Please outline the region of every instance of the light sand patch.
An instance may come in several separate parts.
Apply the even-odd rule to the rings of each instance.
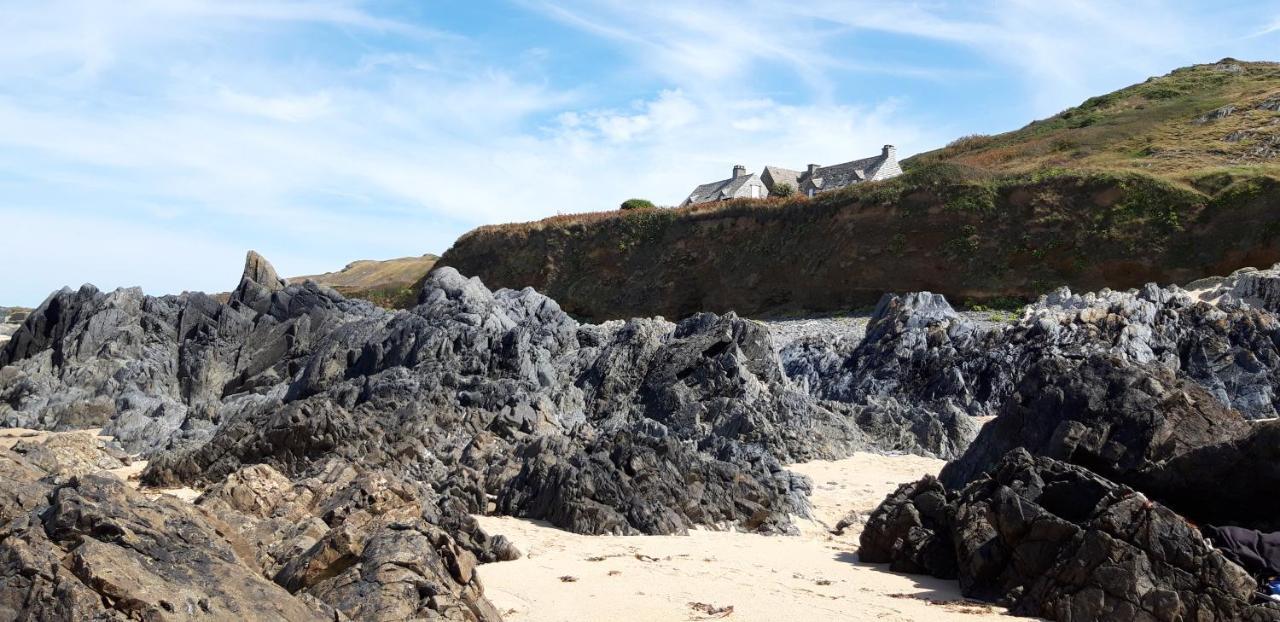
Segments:
[[[118,469],[114,469],[109,471],[122,479],[132,487],[139,490],[145,494],[155,495],[164,494],[172,496],[189,503],[195,501],[201,493],[189,487],[171,488],[154,488],[150,487],[140,488],[140,475],[147,465],[147,460],[134,460],[131,465]]]
[[[647,621],[728,619],[733,621],[914,620],[978,620],[1002,615],[1001,609],[963,599],[955,582],[890,573],[884,567],[856,562],[858,524],[837,537],[826,530],[852,510],[866,515],[898,485],[938,471],[944,462],[920,457],[859,454],[844,460],[810,462],[789,467],[813,479],[814,521],[801,521],[801,536],[765,536],[728,532],[695,531],[687,536],[583,536],[559,530],[540,522],[506,517],[476,517],[489,533],[506,535],[526,554],[521,560],[483,565],[478,569],[488,597],[508,620],[548,622],[588,620]]]
[[[199,496],[200,492],[187,487],[179,488],[140,488],[140,475],[147,465],[147,461],[134,458],[128,466],[106,471],[119,477],[131,486],[147,494],[167,494],[191,503]],[[105,441],[113,441],[113,436],[100,434],[101,429],[92,429],[64,432],[53,432],[21,428],[0,428],[0,450],[10,449],[20,441],[41,442],[54,435],[83,433],[88,432]]]
[[[0,430],[0,449],[9,449],[21,441],[39,442],[47,438],[50,433],[45,431],[34,430],[22,428],[4,428]]]

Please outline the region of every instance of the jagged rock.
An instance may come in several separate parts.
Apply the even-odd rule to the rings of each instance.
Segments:
[[[965,595],[1007,603],[1015,614],[1042,616],[1054,620],[1174,620],[1183,619],[1280,620],[1280,607],[1254,603],[1255,580],[1212,547],[1193,526],[1174,512],[1130,488],[1112,482],[1085,469],[1048,458],[1034,458],[1021,448],[1008,453],[990,473],[980,476],[959,492],[948,492],[933,478],[903,486],[875,511],[861,537],[860,559],[872,562],[888,562],[905,571],[958,576]]]
[[[245,266],[242,276],[242,281],[247,280],[257,284],[271,292],[283,290],[287,284],[284,279],[279,278],[274,268],[265,258],[255,251],[251,250],[246,254]]]
[[[150,298],[136,290],[56,292],[0,351],[0,424],[48,428],[101,424],[129,450],[148,453],[145,484],[207,487],[196,506],[233,546],[238,562],[257,578],[272,578],[299,604],[324,603],[353,618],[387,615],[486,620],[494,616],[472,572],[474,564],[518,556],[509,542],[478,529],[469,514],[497,512],[542,519],[585,533],[675,533],[699,525],[770,532],[789,532],[791,516],[807,514],[808,481],[781,467],[788,461],[841,457],[860,449],[901,450],[949,458],[960,455],[977,432],[974,415],[1043,416],[1024,430],[1000,428],[1008,443],[1020,439],[1152,490],[1204,490],[1208,474],[1266,459],[1280,443],[1260,432],[1241,433],[1206,450],[1203,439],[1244,429],[1243,418],[1219,416],[1232,406],[1255,418],[1275,414],[1280,332],[1267,300],[1268,276],[1234,275],[1214,306],[1176,287],[1077,295],[1063,289],[1030,306],[1016,323],[977,322],[953,312],[942,297],[925,294],[884,298],[861,340],[797,340],[777,353],[767,328],[734,315],[697,314],[675,324],[656,317],[595,325],[577,323],[552,300],[532,290],[494,292],[446,267],[429,275],[416,308],[392,313],[313,284],[280,284],[268,264],[251,254],[240,284],[225,304],[202,294]],[[878,545],[904,567],[946,574],[941,538],[951,515],[939,513],[932,485],[904,493],[915,512],[887,517],[877,533],[900,533]],[[52,486],[34,461],[12,454],[0,515],[32,516]],[[1266,490],[1274,475],[1266,470],[1213,493],[1227,502]],[[981,479],[999,456],[972,454],[964,481]],[[60,559],[57,539],[33,545]],[[0,584],[0,602],[19,601]]]
[[[1267,269],[1243,268],[1234,272],[1228,277],[1215,277],[1198,280],[1188,285],[1186,289],[1194,291],[1201,300],[1211,301],[1218,305],[1243,303],[1275,313],[1280,312],[1280,265]]]
[[[294,620],[332,619],[332,611],[293,597],[240,562],[232,545],[220,536],[215,526],[178,500],[165,496],[149,498],[129,489],[122,481],[110,475],[85,475],[51,490],[45,507],[17,517],[0,529],[0,615],[7,618],[56,620],[222,618]]]
[[[996,464],[1006,453],[1021,446],[1035,454],[1082,465],[1106,477],[1123,482],[1136,482],[1167,462],[1207,446],[1242,438],[1251,428],[1242,416],[1219,402],[1203,388],[1177,375],[1169,368],[1152,364],[1136,364],[1106,355],[1094,355],[1082,361],[1053,357],[1034,362],[1021,381],[1014,397],[996,419],[984,427],[965,455],[945,466],[939,478],[950,488],[959,489]]]
[[[599,437],[585,447],[576,450],[567,438],[546,437],[524,447],[519,457],[524,466],[518,476],[508,482],[497,502],[502,513],[544,519],[558,526],[585,533],[631,534],[636,533],[680,533],[695,525],[729,526],[754,531],[775,532],[792,530],[789,515],[807,515],[809,484],[805,478],[785,472],[777,461],[759,450],[741,456],[741,446],[723,442],[718,449],[711,442],[698,449],[670,437],[658,438],[621,432]]]
[[[45,439],[37,442],[19,441],[12,448],[13,452],[22,456],[34,466],[49,474],[65,477],[81,476],[101,471],[122,468],[132,463],[131,459],[126,453],[88,432],[73,432],[51,435]]]
[[[958,577],[958,569],[949,531],[950,519],[947,514],[947,491],[936,478],[929,476],[915,483],[903,484],[872,513],[860,535],[859,561],[874,563],[889,563],[892,571],[905,573],[926,574],[949,579]]]
[[[373,533],[364,545],[360,554],[349,561],[340,572],[324,577],[308,589],[318,598],[334,605],[355,619],[409,620],[415,619],[486,622],[497,622],[501,616],[483,596],[480,584],[474,573],[475,558],[467,551],[456,546],[445,532],[421,521],[404,524],[392,524]]]
[[[704,523],[774,531],[790,529],[789,511],[804,511],[800,484],[781,474],[780,461],[840,456],[869,447],[945,453],[963,445],[964,428],[903,417],[881,408],[857,409],[805,395],[785,375],[764,327],[734,315],[699,314],[676,324],[654,319],[585,327],[568,317],[551,300],[531,290],[493,292],[447,268],[434,272],[424,284],[422,304],[410,311],[355,319],[327,334],[276,401],[247,404],[225,419],[210,440],[155,456],[143,479],[152,485],[219,480],[247,465],[263,461],[290,477],[306,475],[321,458],[337,456],[353,464],[436,485],[448,510],[438,519],[488,510],[487,494],[500,497],[496,510],[552,520],[574,531],[668,533]],[[689,477],[705,477],[706,496],[684,503]],[[582,477],[614,492],[607,494],[579,482]],[[623,451],[627,459],[600,459]]]
[[[1221,280],[1197,282],[1195,295],[1176,286],[1161,289],[1153,285],[1135,291],[1074,294],[1063,287],[1023,310],[1022,317],[1012,324],[982,323],[938,311],[936,300],[920,311],[915,304],[882,302],[877,312],[882,329],[859,344],[806,340],[784,348],[781,356],[788,374],[816,397],[855,403],[889,399],[926,411],[925,423],[948,422],[953,415],[991,416],[1000,412],[1026,370],[1037,360],[1048,357],[1079,358],[1103,353],[1141,364],[1153,363],[1165,366],[1205,387],[1221,402],[1255,419],[1277,417],[1280,398],[1273,387],[1280,385],[1280,327],[1273,309],[1277,271],[1242,271]]]
[[[1193,123],[1200,124],[1204,124],[1225,118],[1236,111],[1235,105],[1226,105],[1199,116],[1194,119]]]

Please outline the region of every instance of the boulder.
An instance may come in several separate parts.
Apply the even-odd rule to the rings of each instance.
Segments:
[[[1014,614],[1041,616],[1053,620],[1280,620],[1280,606],[1255,603],[1256,582],[1245,570],[1229,561],[1180,515],[1131,488],[1113,482],[1084,468],[1016,449],[1005,455],[994,469],[974,479],[960,491],[948,491],[931,477],[902,487],[874,512],[861,536],[860,560],[889,563],[900,570],[958,577],[965,595],[1006,604]]]
[[[297,599],[241,562],[233,546],[218,533],[218,527],[182,502],[168,496],[148,497],[134,491],[111,475],[85,475],[51,490],[46,506],[9,521],[0,532],[0,609],[6,618],[55,620],[235,618],[246,619],[305,620],[334,619],[332,610],[312,602]]]

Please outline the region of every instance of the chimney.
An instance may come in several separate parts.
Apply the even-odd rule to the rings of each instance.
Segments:
[[[735,165],[733,168],[733,173],[732,177],[735,178],[746,175],[746,169],[744,165]]]
[[[891,145],[884,145],[882,149],[882,157],[887,159],[891,159],[896,160],[896,150],[895,146]]]
[[[809,164],[807,170],[808,176],[813,176],[817,169],[821,166],[818,164]]]

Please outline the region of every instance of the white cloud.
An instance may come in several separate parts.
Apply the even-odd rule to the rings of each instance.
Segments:
[[[549,79],[564,51],[542,46],[497,58],[464,37],[396,19],[359,0],[141,0],[125,3],[55,0],[39,3],[7,3],[0,24],[0,218],[16,228],[43,232],[68,228],[75,245],[39,271],[0,284],[0,302],[27,302],[50,287],[74,282],[77,269],[103,286],[140,283],[158,291],[223,287],[245,248],[255,246],[292,274],[331,270],[353,259],[440,252],[470,226],[608,208],[633,195],[676,204],[694,184],[727,176],[730,165],[833,163],[876,153],[883,143],[896,143],[903,155],[938,145],[957,131],[913,116],[923,103],[870,92],[856,102],[835,102],[830,83],[859,72],[888,72],[929,79],[962,79],[965,71],[897,60],[891,52],[872,58],[853,58],[836,45],[871,31],[961,46],[1022,72],[1041,108],[1057,105],[1067,96],[1163,62],[1168,42],[1186,34],[1186,19],[1128,5],[1103,12],[1085,1],[1054,7],[1025,0],[958,12],[933,3],[848,3],[819,0],[798,4],[743,0],[663,5],[605,0],[529,5],[616,48],[626,58],[611,81],[599,76],[566,86]],[[781,97],[758,79],[765,72],[798,86]],[[609,96],[609,88],[634,82],[652,86],[629,91],[632,103]],[[29,235],[6,251],[39,254],[38,235]]]
[[[228,110],[244,114],[261,116],[271,119],[289,122],[298,122],[314,120],[324,115],[329,111],[331,99],[327,93],[295,96],[261,96],[238,92],[224,87],[219,93],[219,99]]]

